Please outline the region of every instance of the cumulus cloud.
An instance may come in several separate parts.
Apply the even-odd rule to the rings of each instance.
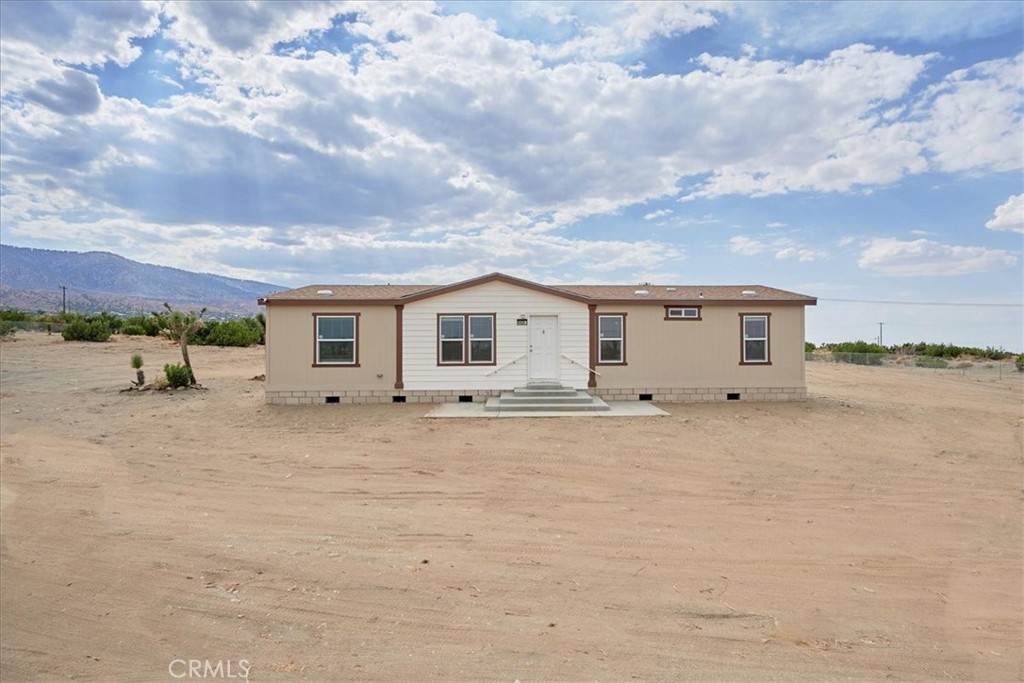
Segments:
[[[1012,196],[1004,203],[996,208],[993,217],[985,225],[989,230],[1006,231],[1024,233],[1024,194]]]
[[[1008,251],[972,246],[960,246],[944,244],[926,239],[905,241],[894,238],[873,238],[861,253],[858,264],[861,268],[892,276],[953,276],[984,272],[1016,265],[1019,259]]]
[[[65,69],[59,79],[40,79],[24,92],[25,99],[39,104],[56,113],[71,116],[96,112],[100,108],[101,96],[96,76],[72,69]]]
[[[912,128],[933,156],[937,167],[945,171],[963,171],[981,169],[1004,171],[1020,169],[1024,164],[1024,156],[1021,152],[1021,130],[1024,125],[1021,106],[1022,98],[1021,74],[1024,69],[1024,53],[1013,59],[1003,59],[984,62],[967,69],[955,71],[938,84],[931,87],[917,107],[921,122]]]
[[[729,243],[729,248],[732,253],[744,255],[755,255],[763,251],[766,247],[760,241],[741,235],[730,238]]]
[[[127,0],[117,2],[91,3],[85,8],[82,4],[57,0],[34,0],[30,2],[0,2],[0,40],[15,43],[47,55],[55,60],[69,64],[98,65],[111,61],[122,66],[129,64],[141,54],[141,49],[131,41],[135,38],[153,35],[159,26],[159,3]]]

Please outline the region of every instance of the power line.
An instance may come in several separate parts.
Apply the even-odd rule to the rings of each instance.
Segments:
[[[972,303],[950,302],[897,301],[883,300],[844,299],[824,298],[818,297],[818,301],[853,303],[923,306],[975,307],[997,307],[1024,308],[1024,303]]]

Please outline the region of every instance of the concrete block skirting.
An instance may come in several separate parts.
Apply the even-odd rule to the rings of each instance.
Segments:
[[[474,390],[463,392],[452,390],[308,390],[304,391],[265,391],[266,404],[285,405],[304,405],[332,403],[351,404],[392,403],[396,402],[415,403],[458,403],[463,396],[471,397],[473,403],[486,403],[487,398],[501,396],[502,390]],[[730,394],[738,395],[738,401],[801,401],[807,398],[806,387],[786,387],[664,388],[652,387],[630,388],[603,388],[599,387],[588,392],[606,401],[620,401],[639,400],[641,395],[650,395],[652,401],[667,403],[726,402]],[[394,397],[402,397],[405,401],[396,401]]]
[[[473,403],[485,403],[488,398],[501,395],[501,390],[475,390],[462,392],[455,390],[418,390],[414,391],[398,390],[310,390],[306,391],[265,391],[265,400],[266,404],[287,405],[302,405],[331,403],[350,404],[370,404],[403,402],[408,403],[457,403],[463,401],[462,396],[470,396]],[[396,401],[394,397],[402,397],[405,401]]]
[[[599,387],[589,392],[607,401],[618,401],[639,400],[641,395],[650,395],[652,401],[667,403],[720,402],[729,400],[750,401],[802,401],[807,399],[806,387],[753,387],[691,388],[674,387],[670,388],[647,387],[635,388],[617,388],[607,389]],[[730,399],[730,394],[736,397]]]

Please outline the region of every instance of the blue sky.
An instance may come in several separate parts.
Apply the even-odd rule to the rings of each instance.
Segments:
[[[872,340],[883,321],[885,343],[922,340],[1023,349],[1024,4],[1016,2],[587,3],[23,2],[5,0],[0,6],[0,241],[18,246],[109,251],[146,262],[293,285],[339,282],[445,283],[497,271],[548,283],[764,284],[818,296],[821,303],[807,312],[809,341]]]

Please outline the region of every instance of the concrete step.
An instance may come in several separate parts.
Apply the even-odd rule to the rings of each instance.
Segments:
[[[529,397],[544,397],[567,396],[573,396],[577,394],[577,390],[570,387],[538,387],[528,386],[526,387],[518,387],[514,389],[512,393],[516,396]]]
[[[583,402],[551,402],[539,400],[535,401],[510,403],[503,397],[491,398],[485,403],[485,412],[536,412],[540,413],[551,412],[563,413],[568,412],[584,412],[605,411],[611,409],[601,398],[591,397],[591,401]]]
[[[551,396],[538,396],[534,395],[526,396],[518,394],[512,394],[506,393],[501,395],[502,403],[511,405],[516,404],[545,403],[556,404],[571,404],[578,403],[587,404],[592,402],[593,397],[583,392],[574,392],[567,394],[562,394]]]

